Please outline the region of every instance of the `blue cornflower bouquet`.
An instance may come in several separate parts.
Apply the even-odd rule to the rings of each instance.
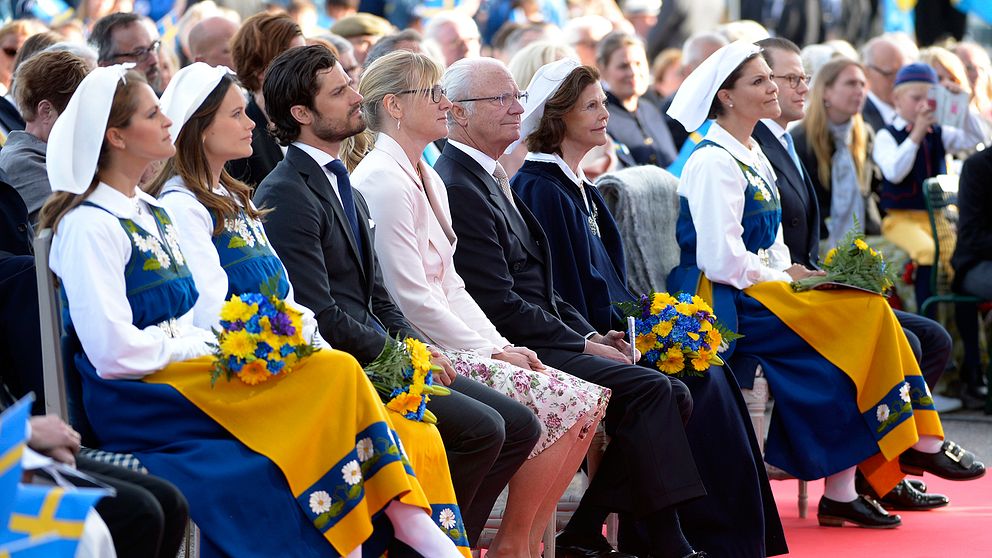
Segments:
[[[308,341],[304,339],[301,313],[286,305],[285,301],[273,296],[269,297],[256,293],[246,293],[241,295],[234,295],[222,306],[220,318],[221,330],[213,330],[218,342],[213,345],[215,359],[211,374],[212,386],[223,375],[229,381],[234,377],[249,385],[256,385],[277,376],[289,373],[295,365],[318,350],[315,338]]]
[[[444,386],[434,385],[432,371],[441,369],[431,363],[431,354],[425,344],[418,340],[409,337],[402,341],[398,339],[388,341],[379,356],[364,369],[374,387],[387,407],[410,420],[436,424],[437,420],[434,414],[425,407],[431,396],[441,396],[450,394],[450,390]]]
[[[665,293],[652,292],[641,296],[637,302],[618,303],[618,306],[625,315],[634,318],[635,335],[635,346],[645,360],[665,374],[676,376],[703,376],[711,365],[723,365],[723,361],[718,355],[724,342],[729,342],[742,337],[719,324],[710,306],[698,296],[680,293],[675,296]]]

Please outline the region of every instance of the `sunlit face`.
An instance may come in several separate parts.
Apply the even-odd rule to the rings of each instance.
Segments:
[[[574,106],[564,115],[565,133],[564,141],[580,147],[584,151],[608,143],[606,130],[609,117],[609,113],[606,107],[606,97],[600,85],[597,81],[585,87]]]
[[[505,105],[493,100],[483,100],[471,102],[466,133],[476,141],[478,147],[487,153],[491,151],[502,153],[506,148],[520,137],[521,116],[524,111],[523,105],[515,97],[511,97]],[[480,70],[477,76],[472,79],[470,98],[520,93],[511,74],[503,68],[487,67]]]
[[[842,70],[837,76],[833,83],[825,87],[823,97],[829,117],[836,122],[845,122],[861,111],[866,97],[867,83],[865,74],[857,65],[851,64]]]
[[[731,89],[717,91],[727,113],[735,113],[747,120],[752,120],[756,121],[765,118],[775,119],[780,116],[781,110],[778,100],[778,86],[772,78],[771,70],[765,61],[760,55],[745,64],[740,78],[736,81]]]
[[[425,88],[412,93],[398,95],[398,100],[403,112],[401,126],[406,129],[407,134],[427,142],[431,142],[447,136],[446,115],[451,107],[451,103],[445,94],[438,95],[438,102],[433,102],[431,88]],[[436,83],[433,87],[440,91],[440,85]]]
[[[873,55],[873,63],[866,65],[867,73],[866,77],[869,81],[870,90],[879,98],[886,103],[892,103],[893,88],[897,71],[907,63],[905,55],[894,45],[883,43],[876,45]]]
[[[252,134],[255,124],[245,113],[245,99],[238,89],[232,84],[228,90],[210,125],[204,130],[203,139],[204,150],[209,160],[225,162],[236,159],[246,158],[252,154]]]
[[[780,49],[768,49],[773,63],[771,67],[778,90],[778,97],[782,118],[790,122],[802,119],[805,113],[805,104],[809,88],[805,80],[805,72],[801,59],[798,54]],[[794,89],[791,85],[792,81],[798,83]]]
[[[480,56],[481,40],[478,27],[464,23],[451,23],[438,29],[436,39],[446,63],[449,66],[455,62],[464,58],[471,58]]]
[[[159,54],[156,45],[157,38],[153,38],[146,27],[138,21],[128,25],[115,28],[111,34],[112,49],[110,62],[115,64],[119,63],[132,62],[136,64],[135,69],[143,73],[151,86],[156,90],[161,90],[161,74],[159,66]]]
[[[114,130],[118,131],[123,142],[125,152],[130,156],[148,162],[166,159],[174,155],[175,151],[169,130],[173,122],[160,110],[159,101],[151,87],[143,83],[138,85],[135,93],[137,100],[136,105],[137,109],[131,117],[127,126],[122,128],[111,128],[107,130],[108,135]]]
[[[29,36],[25,34],[11,33],[6,36],[0,43],[0,82],[9,85],[14,62],[18,52]]]
[[[364,130],[365,125],[362,119],[361,106],[362,96],[353,88],[354,82],[339,63],[332,68],[320,71],[317,74],[318,90],[313,101],[313,113],[312,132],[321,140],[334,143],[339,142]]]
[[[905,83],[893,89],[893,99],[894,107],[899,116],[909,122],[915,121],[918,115],[927,105],[928,94],[932,86],[928,83]]]
[[[623,101],[643,95],[647,89],[649,81],[649,68],[644,49],[636,45],[630,45],[618,49],[611,54],[605,68],[601,68],[602,78],[608,85],[611,92],[618,98]]]

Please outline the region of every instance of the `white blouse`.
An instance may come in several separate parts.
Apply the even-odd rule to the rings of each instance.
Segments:
[[[229,286],[227,274],[221,265],[219,255],[213,241],[214,224],[207,208],[201,204],[178,176],[173,176],[164,186],[159,201],[170,212],[179,231],[179,243],[199,293],[199,297],[193,309],[193,323],[198,327],[208,330],[213,327],[219,329],[220,311],[225,301]],[[287,304],[301,313],[305,339],[310,340],[315,335],[321,347],[330,348],[329,344],[319,335],[313,312],[294,301],[292,284],[285,299]],[[221,186],[215,186],[214,192],[225,196],[230,194]],[[275,255],[274,248],[265,237],[266,242]]]
[[[426,184],[421,184],[418,174],[397,142],[386,134],[379,133],[374,150],[367,155],[351,175],[352,182],[366,199],[372,219],[376,222],[375,251],[378,257],[387,289],[404,315],[416,329],[444,349],[472,350],[487,358],[510,344],[499,332],[467,291],[463,281],[455,269],[453,258],[456,240],[451,226],[445,184],[433,169],[422,162],[417,162]]]
[[[742,219],[745,201],[746,180],[734,157],[757,170],[769,187],[777,191],[775,173],[757,143],[751,140],[751,147],[743,145],[718,124],[714,122],[705,138],[725,148],[705,147],[696,151],[688,160],[681,175],[678,192],[687,199],[697,235],[697,265],[710,281],[727,284],[742,289],[766,281],[791,281],[791,277],[783,271],[791,266],[791,257],[783,239],[783,232],[780,224],[773,244],[767,251],[767,263],[758,254],[748,251],[744,244]]]
[[[60,222],[52,243],[50,266],[59,278],[68,300],[70,316],[85,353],[101,377],[108,379],[137,379],[164,368],[168,364],[210,354],[207,343],[215,340],[212,333],[193,325],[193,312],[188,312],[168,325],[153,325],[140,329],[133,325],[133,315],[126,296],[125,269],[132,254],[132,243],[117,217],[131,219],[149,233],[165,243],[148,206],[159,206],[157,201],[140,190],[131,198],[101,182],[87,200],[105,209],[82,205],[70,211]]]

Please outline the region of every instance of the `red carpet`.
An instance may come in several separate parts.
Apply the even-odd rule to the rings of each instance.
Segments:
[[[816,508],[823,490],[823,481],[809,482],[809,508],[807,519],[799,519],[797,503],[798,485],[796,481],[771,481],[791,552],[788,556],[799,558],[941,558],[959,557],[978,558],[992,557],[992,473],[979,480],[970,482],[950,482],[929,475],[924,478],[931,492],[946,494],[952,502],[945,508],[925,512],[901,513],[902,525],[894,530],[880,530],[864,529],[848,525],[842,528],[819,527],[816,518]]]

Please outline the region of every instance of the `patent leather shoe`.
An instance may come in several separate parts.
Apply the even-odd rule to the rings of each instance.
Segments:
[[[573,534],[563,530],[555,538],[555,552],[557,557],[564,558],[637,558],[636,556],[615,550],[602,535],[585,536]]]
[[[821,498],[818,508],[818,521],[821,526],[838,527],[843,526],[845,522],[854,524],[860,527],[879,529],[888,529],[898,527],[901,523],[900,516],[887,513],[876,501],[860,494],[853,502],[837,502],[825,497]]]
[[[908,483],[915,489],[920,492],[926,493],[928,489],[927,484],[923,480],[919,479],[903,479]]]
[[[976,479],[982,477],[986,472],[984,464],[976,459],[974,454],[951,441],[945,439],[940,451],[934,454],[923,453],[911,448],[905,451],[900,457],[900,465],[903,472],[914,475],[922,475],[925,471],[948,480],[962,481]]]
[[[945,495],[924,493],[917,490],[905,480],[901,480],[885,497],[875,498],[883,507],[890,510],[907,511],[924,511],[947,506],[949,501]],[[866,495],[875,497],[874,491],[869,486]]]

